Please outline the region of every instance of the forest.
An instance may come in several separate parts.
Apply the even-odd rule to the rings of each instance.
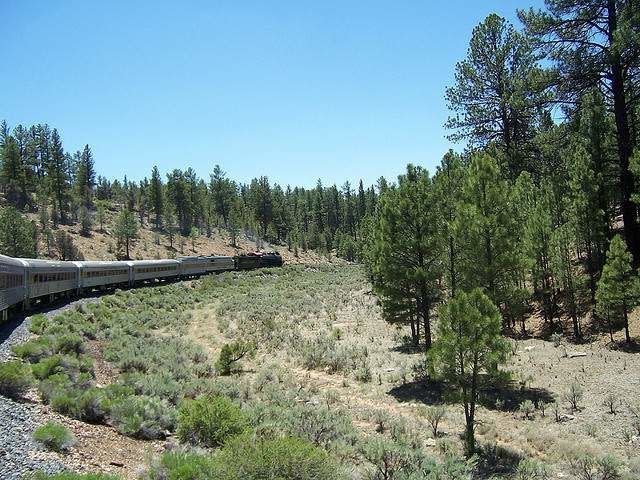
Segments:
[[[99,176],[90,145],[74,153],[65,151],[58,130],[45,124],[0,126],[0,186],[5,197],[0,219],[0,253],[13,256],[38,256],[74,259],[73,239],[57,227],[75,223],[86,237],[103,225],[107,209],[117,211],[113,234],[118,238],[117,258],[129,258],[129,244],[143,225],[173,239],[211,236],[215,229],[227,230],[232,241],[247,232],[274,247],[298,254],[309,250],[363,265],[385,321],[399,328],[426,360],[422,374],[451,386],[464,410],[464,451],[467,459],[480,452],[475,440],[480,393],[504,385],[503,367],[512,353],[509,341],[529,338],[533,326],[541,337],[576,346],[588,344],[595,335],[607,334],[609,349],[637,353],[637,333],[630,326],[631,313],[640,303],[640,53],[640,6],[633,0],[546,0],[544,10],[518,10],[519,27],[492,13],[473,29],[466,57],[455,65],[454,82],[443,92],[451,114],[446,124],[451,142],[461,146],[445,153],[434,172],[410,163],[396,179],[380,178],[375,185],[324,185],[319,180],[314,188],[282,186],[263,175],[246,184],[232,180],[215,164],[209,178],[200,178],[192,168],[161,173],[156,167],[140,182]],[[585,479],[609,479],[607,465],[593,463]],[[371,478],[428,478],[380,474]],[[42,239],[53,247],[41,252]],[[533,474],[517,478],[548,478]]]

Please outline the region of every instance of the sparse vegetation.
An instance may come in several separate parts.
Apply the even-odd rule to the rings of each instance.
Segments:
[[[0,363],[0,394],[3,395],[14,398],[23,395],[32,384],[32,376],[29,366],[17,361],[10,361],[8,362]]]
[[[584,395],[584,390],[582,386],[578,383],[574,381],[568,387],[563,396],[564,400],[568,403],[573,411],[576,411],[580,409],[579,405]]]
[[[47,448],[58,452],[62,452],[67,450],[74,444],[75,440],[73,435],[67,428],[60,424],[53,422],[48,422],[48,423],[39,427],[34,431],[33,438],[42,444]]]
[[[445,418],[446,414],[446,408],[442,405],[438,405],[436,406],[432,406],[426,407],[420,412],[423,417],[426,418],[432,430],[433,438],[438,438],[438,427],[441,421]]]

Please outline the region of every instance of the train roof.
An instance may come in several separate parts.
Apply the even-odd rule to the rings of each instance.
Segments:
[[[159,260],[137,260],[129,262],[128,263],[133,266],[145,266],[166,265],[178,265],[181,263],[177,260],[171,259],[161,259]]]
[[[34,259],[22,258],[18,260],[24,261],[28,267],[33,268],[61,269],[68,269],[77,270],[78,266],[74,262],[70,261],[49,260],[41,259]]]
[[[126,267],[130,266],[131,262],[123,261],[76,261],[72,263],[74,263],[80,267],[92,268],[105,267],[105,268],[110,267]]]
[[[28,266],[28,263],[23,259],[18,259],[3,255],[0,255],[0,264],[16,266],[24,267]]]

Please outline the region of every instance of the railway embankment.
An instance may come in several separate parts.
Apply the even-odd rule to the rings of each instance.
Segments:
[[[59,472],[65,468],[64,464],[47,452],[33,440],[33,431],[39,426],[46,422],[43,415],[41,404],[27,399],[18,401],[0,395],[0,479],[7,480],[18,480],[23,478],[25,474],[39,470],[49,473]],[[28,340],[32,335],[29,330],[30,316],[20,316],[7,323],[0,325],[0,361],[6,361],[12,357],[12,347]],[[81,303],[96,302],[96,298],[84,298],[41,312],[48,317],[52,317],[67,309],[72,308]]]

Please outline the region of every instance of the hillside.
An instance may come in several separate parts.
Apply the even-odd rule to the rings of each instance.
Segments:
[[[308,263],[312,264],[343,261],[332,255],[321,255],[313,251],[298,250],[297,254],[288,250],[287,245],[274,245],[256,239],[245,233],[241,233],[236,240],[237,247],[232,247],[229,232],[223,228],[212,228],[211,236],[199,235],[193,244],[190,238],[174,235],[172,247],[170,237],[166,231],[158,232],[145,220],[141,226],[137,217],[138,232],[130,247],[130,258],[135,259],[148,259],[171,258],[193,255],[232,255],[260,251],[278,251],[282,256],[284,261],[289,264]],[[80,224],[60,225],[52,231],[54,239],[57,229],[68,233],[84,260],[115,260],[122,257],[122,252],[117,251],[117,239],[114,233],[114,224],[117,213],[116,208],[106,209],[106,218],[102,230],[95,220],[95,212],[90,213],[94,218],[90,236],[81,235]],[[54,241],[48,249],[46,239],[40,234],[38,246],[39,256],[45,258],[60,258]],[[26,214],[27,219],[38,222],[37,214]]]

